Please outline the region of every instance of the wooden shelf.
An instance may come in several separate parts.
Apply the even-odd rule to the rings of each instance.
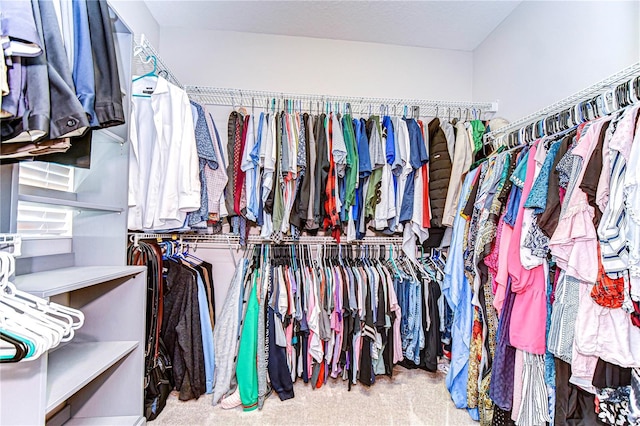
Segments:
[[[138,274],[146,270],[145,266],[86,266],[84,267],[73,267],[65,268],[49,271],[16,276],[14,282],[18,289],[35,295],[40,297],[45,298],[102,283],[108,281]]]
[[[49,354],[47,378],[46,409],[47,414],[105,371],[136,348],[140,344],[136,341],[108,341],[106,342],[72,343],[54,352]]]

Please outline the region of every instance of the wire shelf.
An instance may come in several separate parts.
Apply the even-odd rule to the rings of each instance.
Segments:
[[[133,52],[133,55],[136,60],[136,64],[138,68],[143,67],[149,67],[149,58],[156,57],[156,71],[158,75],[160,75],[173,84],[181,88],[184,87],[180,81],[163,60],[158,53],[145,36],[144,34],[135,36],[135,44]],[[133,71],[140,72],[140,68]]]
[[[192,99],[202,104],[239,107],[261,107],[270,109],[280,105],[284,106],[284,101],[293,101],[293,110],[316,111],[321,112],[327,109],[344,111],[345,104],[349,104],[353,112],[359,114],[384,112],[390,115],[406,115],[414,111],[408,108],[419,107],[419,114],[423,116],[443,116],[457,112],[460,118],[464,112],[469,117],[493,114],[498,110],[498,102],[471,102],[432,100],[401,98],[354,97],[333,95],[289,93],[272,91],[263,91],[188,85],[183,88]]]
[[[495,131],[485,134],[485,141],[496,138],[496,136],[508,134],[512,131],[533,123],[551,114],[554,114],[574,106],[579,103],[590,99],[640,74],[640,61],[625,68],[602,80],[576,93],[515,121]]]
[[[240,239],[239,235],[233,234],[180,234],[158,233],[129,233],[129,241],[137,245],[140,240],[174,241],[183,242],[210,243],[222,246],[220,247],[240,246]],[[247,239],[247,244],[305,244],[338,245],[334,238],[329,236],[301,236],[298,240],[291,237],[285,237],[277,242],[267,239],[262,238],[257,235],[250,235]],[[360,244],[369,245],[386,245],[393,244],[397,245],[402,243],[402,237],[366,237],[363,239],[350,242],[341,242],[340,245],[356,245]]]

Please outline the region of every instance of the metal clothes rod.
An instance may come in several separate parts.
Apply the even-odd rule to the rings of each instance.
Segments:
[[[519,119],[495,131],[485,134],[485,142],[495,138],[499,135],[505,135],[516,129],[522,128],[548,116],[572,107],[581,102],[586,101],[594,97],[603,93],[617,85],[627,81],[627,80],[640,74],[640,62],[633,64],[595,84],[535,112],[529,115]]]
[[[129,241],[137,245],[140,240],[149,239],[154,239],[160,241],[171,241],[186,242],[209,243],[219,244],[224,247],[233,246],[239,246],[240,239],[238,235],[232,234],[219,234],[213,235],[153,233],[129,233]],[[301,236],[298,240],[291,237],[284,237],[278,243],[271,240],[264,239],[257,235],[248,235],[247,244],[309,244],[338,245],[332,236]],[[357,245],[362,244],[366,245],[385,244],[402,244],[402,237],[365,237],[364,239],[351,242],[343,242],[339,245]]]
[[[352,111],[357,114],[378,113],[383,112],[390,115],[402,115],[407,106],[407,115],[411,113],[411,107],[420,107],[420,116],[446,116],[458,112],[457,117],[461,118],[464,112],[470,119],[475,115],[479,118],[483,112],[487,115],[497,112],[498,108],[498,102],[468,102],[395,98],[356,97],[313,94],[305,94],[248,90],[186,85],[184,89],[192,100],[203,104],[239,107],[274,108],[278,106],[285,109],[285,101],[293,101],[291,105],[293,110],[314,111],[322,112],[329,108],[333,110],[345,111],[345,104],[350,104]]]
[[[179,80],[162,59],[156,50],[147,39],[144,34],[138,35],[135,36],[135,44],[133,52],[134,58],[137,58],[142,62],[149,65],[148,59],[155,57],[156,63],[156,73],[180,88],[184,88]],[[149,64],[153,65],[153,61]]]

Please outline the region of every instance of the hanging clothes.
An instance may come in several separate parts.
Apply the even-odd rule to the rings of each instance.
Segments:
[[[120,125],[125,122],[113,29],[106,1],[80,1],[63,3],[58,13],[52,3],[47,1],[27,2],[9,2],[3,5],[3,64],[2,69],[3,91],[1,113],[2,138],[0,161],[7,163],[32,159],[37,156],[39,161],[53,162],[86,168],[90,167],[91,149],[91,128],[103,128]]]
[[[137,94],[150,84],[155,85],[154,91],[145,97],[132,97],[130,132],[129,189],[129,205],[128,226],[130,230],[165,230],[181,229],[185,223],[188,212],[199,210],[201,203],[201,185],[199,177],[199,162],[190,103],[184,91],[161,77],[146,77],[133,82],[132,89]],[[168,128],[160,124],[165,121],[179,124]]]
[[[235,392],[235,382],[245,411],[259,406],[268,374],[272,388],[282,401],[294,397],[294,381],[301,379],[315,388],[323,387],[328,380],[341,378],[347,381],[349,389],[355,384],[374,385],[377,375],[392,375],[394,365],[400,363],[409,367],[436,371],[442,350],[438,301],[441,295],[439,281],[444,277],[428,262],[423,265],[413,264],[404,256],[397,257],[378,247],[363,246],[356,251],[347,246],[327,247],[313,255],[309,247],[304,245],[294,246],[265,245],[251,248],[237,269],[221,315],[214,330],[214,346],[216,350],[216,380],[214,388],[214,403]],[[262,359],[269,359],[265,370]],[[259,318],[264,318],[266,322],[262,327]],[[375,249],[380,255],[371,255]]]
[[[512,421],[519,425],[568,424],[634,424],[637,420],[629,380],[615,379],[638,367],[640,328],[637,324],[637,289],[631,275],[630,249],[638,244],[632,217],[635,206],[633,173],[628,169],[640,132],[637,107],[633,106],[610,116],[599,117],[554,136],[543,137],[515,150],[499,151],[473,166],[466,176],[454,215],[453,240],[446,267],[443,294],[453,310],[451,365],[446,384],[457,406],[481,409],[481,424],[505,424]],[[453,162],[465,160],[464,146],[455,146]],[[472,122],[468,136],[471,141],[480,130],[480,124]],[[481,153],[476,146],[468,152]],[[628,175],[630,184],[623,190]]]

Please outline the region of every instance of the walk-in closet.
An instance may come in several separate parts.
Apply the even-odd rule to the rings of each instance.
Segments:
[[[192,425],[225,424],[312,425],[640,425],[640,4],[636,1],[306,1],[4,0],[0,3],[0,93],[0,425]]]

